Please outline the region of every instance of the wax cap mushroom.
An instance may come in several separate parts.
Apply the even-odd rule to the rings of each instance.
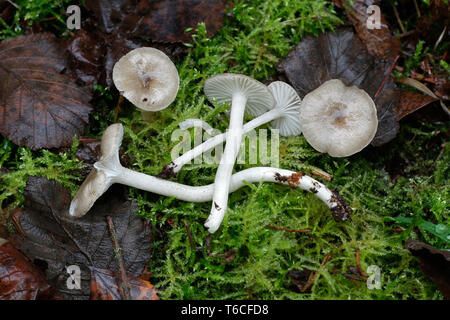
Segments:
[[[124,56],[114,65],[113,72],[113,80],[116,87],[122,94],[126,98],[137,107],[145,111],[158,111],[164,109],[170,105],[176,97],[179,87],[179,77],[178,72],[175,66],[168,56],[161,51],[150,47],[143,47],[132,50]]]
[[[274,128],[278,129],[281,136],[294,136],[299,135],[302,133],[299,117],[300,108],[301,104],[301,100],[294,88],[282,81],[276,81],[271,83],[268,87],[274,98],[276,103],[275,108],[279,108],[280,112],[280,116],[273,120],[271,124]]]
[[[355,86],[346,86],[340,79],[334,79],[326,82],[316,89],[305,96],[301,104],[300,113],[300,122],[303,134],[306,139],[311,146],[318,151],[326,153],[334,157],[343,157],[352,155],[360,151],[368,145],[374,137],[377,131],[378,122],[376,105],[368,94]]]
[[[271,93],[265,85],[258,81],[250,77],[240,74],[227,73],[214,76],[207,79],[204,85],[204,91],[209,101],[216,100],[218,104],[231,103],[233,96],[239,93],[245,96],[247,100],[246,102],[245,109],[249,114],[255,117],[260,115],[273,108],[275,101]]]

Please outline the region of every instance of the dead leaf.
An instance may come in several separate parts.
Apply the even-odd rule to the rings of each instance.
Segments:
[[[199,22],[205,22],[209,37],[214,34],[222,27],[224,13],[226,6],[226,0],[160,0],[150,1],[140,0],[135,11],[125,17],[120,27],[121,32],[138,38],[149,39],[156,42],[192,42],[192,32],[186,32],[186,29],[191,28],[194,30]]]
[[[398,39],[390,33],[388,24],[381,11],[380,12],[380,29],[368,29],[367,24],[369,17],[367,13],[367,8],[372,5],[377,5],[380,1],[372,0],[352,0],[351,2],[347,0],[343,0],[343,6],[347,16],[354,26],[360,39],[361,39],[367,48],[367,51],[373,56],[379,59],[394,59],[400,52],[400,43]]]
[[[418,93],[413,91],[401,90],[399,103],[397,115],[397,119],[399,120],[417,110],[430,103],[439,100],[432,97]]]
[[[92,108],[89,104],[91,97],[88,91],[80,88],[69,76],[62,74],[67,67],[67,62],[63,49],[57,45],[53,35],[40,33],[4,40],[0,44],[0,76],[2,80],[0,86],[0,133],[19,146],[27,146],[34,150],[42,148],[56,148],[72,145],[73,135],[81,135],[85,126],[89,122],[88,115]]]
[[[115,272],[111,270],[91,268],[91,300],[121,300],[122,298],[118,287],[119,275]],[[159,300],[156,289],[147,281],[133,277],[128,277],[128,279],[130,290],[130,296],[131,300]]]
[[[44,300],[51,299],[58,299],[58,297],[55,290],[48,284],[44,274],[40,269],[31,263],[31,261],[20,252],[13,247],[11,243],[7,242],[5,243],[0,238],[0,300],[33,300],[40,299]]]
[[[105,195],[100,198],[86,216],[80,219],[73,219],[67,216],[71,198],[69,190],[55,181],[50,181],[42,177],[30,177],[25,188],[25,208],[17,219],[25,234],[25,238],[15,237],[15,245],[29,257],[47,266],[46,271],[47,278],[51,284],[61,292],[65,299],[89,299],[90,293],[91,268],[109,269],[117,272],[119,269],[115,258],[113,243],[104,217],[109,216],[113,219],[120,245],[127,275],[133,277],[139,277],[149,261],[151,253],[151,226],[144,222],[134,211],[138,209],[137,204],[133,201],[124,200],[117,186],[113,186]],[[67,285],[68,274],[65,267],[72,265],[80,266],[81,272],[81,290],[69,289]]]
[[[92,90],[93,88],[98,82],[102,73],[104,63],[104,59],[106,52],[104,40],[95,32],[87,31],[86,25],[84,24],[82,29],[78,30],[74,37],[70,39],[67,45],[67,49],[71,55],[70,64],[71,69],[75,74],[76,78],[80,81],[82,85]]]
[[[402,96],[407,91],[398,89],[395,84],[389,76],[393,61],[378,60],[368,53],[365,46],[351,28],[338,28],[335,32],[328,32],[317,37],[307,36],[295,47],[289,53],[279,64],[278,69],[285,74],[289,81],[299,94],[301,98],[318,87],[323,83],[331,79],[341,79],[347,86],[354,85],[366,91],[373,98],[378,91],[379,93],[374,100],[376,104],[379,122],[377,134],[372,142],[373,146],[379,146],[390,141],[397,135],[399,128],[398,120],[400,115],[408,112],[402,109],[405,105],[410,110],[416,110],[424,105],[424,101],[416,99],[411,101],[407,100],[411,95]]]
[[[447,299],[450,299],[450,250],[440,250],[432,246],[416,240],[410,239],[405,243],[405,249],[407,249],[421,261],[419,265],[423,273],[431,279],[436,285]]]
[[[290,270],[287,275],[291,282],[290,290],[295,292],[302,293],[310,293],[311,291],[311,287],[306,287],[307,284],[313,272],[313,271],[306,269],[302,270]]]

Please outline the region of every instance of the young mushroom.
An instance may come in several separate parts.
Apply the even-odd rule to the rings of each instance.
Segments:
[[[175,100],[179,87],[179,77],[177,69],[171,60],[162,51],[149,47],[143,47],[132,50],[125,55],[114,65],[112,77],[115,85],[122,95],[142,111],[143,120],[149,120],[151,112],[159,111],[168,107]]]
[[[250,121],[243,126],[243,135],[266,123],[270,122],[275,129],[278,129],[281,136],[291,136],[301,134],[301,128],[299,118],[299,113],[301,100],[294,88],[282,81],[276,81],[271,83],[268,87],[274,98],[275,104],[273,108]],[[164,167],[162,171],[158,176],[164,178],[174,177],[182,168],[186,164],[198,156],[222,143],[226,138],[226,134],[222,133],[211,138],[182,155]],[[196,119],[190,119],[180,124],[180,128],[184,130],[189,128],[195,123]],[[202,120],[197,120],[197,122],[203,123]]]
[[[231,110],[229,128],[227,133],[226,144],[219,166],[217,170],[214,185],[214,191],[210,215],[204,224],[212,234],[218,229],[223,218],[227,208],[228,196],[232,172],[238,153],[243,133],[243,124],[244,112],[247,106],[247,112],[254,116],[261,114],[271,108],[275,102],[271,93],[265,85],[256,80],[244,75],[236,74],[220,74],[207,79],[204,85],[204,91],[207,97],[211,102],[215,100],[220,104],[231,102]]]
[[[313,148],[320,152],[327,153],[334,157],[345,157],[357,153],[367,146],[373,139],[377,131],[378,122],[376,105],[368,94],[355,86],[348,87],[340,80],[334,79],[326,82],[316,89],[305,96],[302,102],[300,112],[300,121],[304,137]]]
[[[77,192],[70,205],[69,212],[70,216],[77,218],[84,216],[90,209],[98,198],[114,183],[118,183],[166,196],[174,197],[180,200],[194,202],[204,202],[211,201],[213,195],[214,185],[198,186],[189,186],[161,179],[122,167],[119,158],[119,150],[123,135],[123,128],[121,124],[113,124],[106,129],[103,135],[101,143],[101,156],[99,161],[95,163],[92,170]],[[239,172],[231,176],[229,192],[233,192],[249,183],[262,182],[269,182],[280,183],[312,192],[329,207],[336,221],[346,221],[350,215],[351,209],[337,192],[329,190],[325,185],[305,175],[288,170],[266,167],[256,167]]]

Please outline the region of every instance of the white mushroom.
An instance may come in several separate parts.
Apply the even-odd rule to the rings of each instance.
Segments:
[[[171,60],[162,51],[149,47],[142,47],[131,51],[124,56],[114,65],[112,77],[115,85],[122,95],[137,107],[142,110],[143,118],[148,120],[149,115],[153,112],[167,108],[175,99],[179,88],[179,77],[177,69]]]
[[[276,81],[271,83],[268,87],[274,97],[275,103],[274,108],[262,114],[256,118],[250,121],[243,126],[243,135],[266,123],[270,122],[275,129],[278,129],[281,136],[286,136],[301,135],[301,128],[299,118],[299,113],[301,100],[294,88],[282,81]],[[159,176],[165,178],[176,176],[183,166],[188,163],[193,159],[223,142],[226,138],[226,134],[222,133],[211,138],[182,155],[164,167]],[[184,131],[195,124],[195,119],[189,119],[179,124]],[[203,128],[206,126],[202,120],[197,120],[197,123],[201,123]]]
[[[334,157],[343,157],[352,155],[360,151],[368,145],[374,137],[377,131],[378,122],[376,105],[368,94],[355,86],[348,87],[340,80],[334,79],[326,82],[316,89],[305,96],[301,104],[300,113],[300,121],[304,137],[313,148],[320,152],[327,153]]]
[[[166,196],[174,197],[180,200],[194,202],[202,202],[211,201],[213,195],[214,185],[200,186],[189,186],[161,179],[122,167],[119,160],[119,149],[123,135],[123,128],[121,124],[113,124],[106,129],[103,135],[101,145],[101,159],[94,164],[94,168],[80,187],[71,203],[69,211],[70,216],[78,218],[84,216],[103,193],[114,183],[122,184]],[[344,221],[350,216],[351,210],[346,203],[336,191],[332,192],[323,184],[305,175],[288,170],[266,167],[256,167],[239,172],[231,176],[229,192],[232,192],[242,187],[247,183],[262,182],[274,182],[288,185],[294,188],[300,188],[312,192],[329,207],[336,221]]]
[[[243,133],[243,122],[244,112],[247,106],[248,113],[256,116],[272,108],[275,103],[274,99],[271,93],[265,85],[247,76],[236,74],[220,74],[206,80],[204,86],[204,91],[207,97],[211,101],[215,100],[220,104],[231,102],[231,107],[230,122],[226,140],[226,146],[217,170],[214,185],[214,193],[212,201],[211,213],[204,225],[213,233],[218,229],[227,209],[228,195],[230,184],[230,180],[240,145]]]

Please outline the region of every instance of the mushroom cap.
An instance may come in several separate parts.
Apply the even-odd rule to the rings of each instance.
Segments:
[[[240,74],[226,73],[222,74],[216,75],[207,79],[204,84],[204,91],[209,101],[216,100],[218,104],[231,103],[233,94],[240,93],[247,97],[246,110],[249,114],[255,117],[264,113],[273,108],[275,101],[269,89],[262,83],[250,77]]]
[[[302,131],[301,129],[299,117],[301,102],[301,100],[294,88],[285,82],[279,81],[271,82],[268,87],[272,94],[275,100],[275,108],[282,108],[283,116],[272,121],[271,124],[274,128],[278,129],[281,136],[293,136],[300,135]]]
[[[123,135],[123,126],[120,124],[113,124],[106,129],[102,137],[101,144],[101,156],[99,161],[94,164],[94,167],[79,189],[77,193],[71,202],[69,210],[69,216],[77,218],[84,216],[91,208],[100,196],[104,194],[113,183],[112,179],[115,175],[119,174],[122,167],[121,166],[119,158],[119,151]]]
[[[113,72],[113,80],[116,87],[122,94],[126,98],[136,106],[145,111],[158,111],[164,109],[170,105],[176,97],[179,87],[179,77],[178,72],[175,66],[168,56],[161,51],[150,47],[143,47],[132,50],[125,55],[114,65]]]
[[[352,155],[360,151],[368,145],[374,137],[377,131],[378,122],[376,105],[368,94],[355,86],[348,87],[340,79],[334,79],[326,82],[316,89],[305,96],[301,104],[300,115],[300,121],[304,137],[313,148],[320,152],[325,152],[334,157],[343,157]]]

